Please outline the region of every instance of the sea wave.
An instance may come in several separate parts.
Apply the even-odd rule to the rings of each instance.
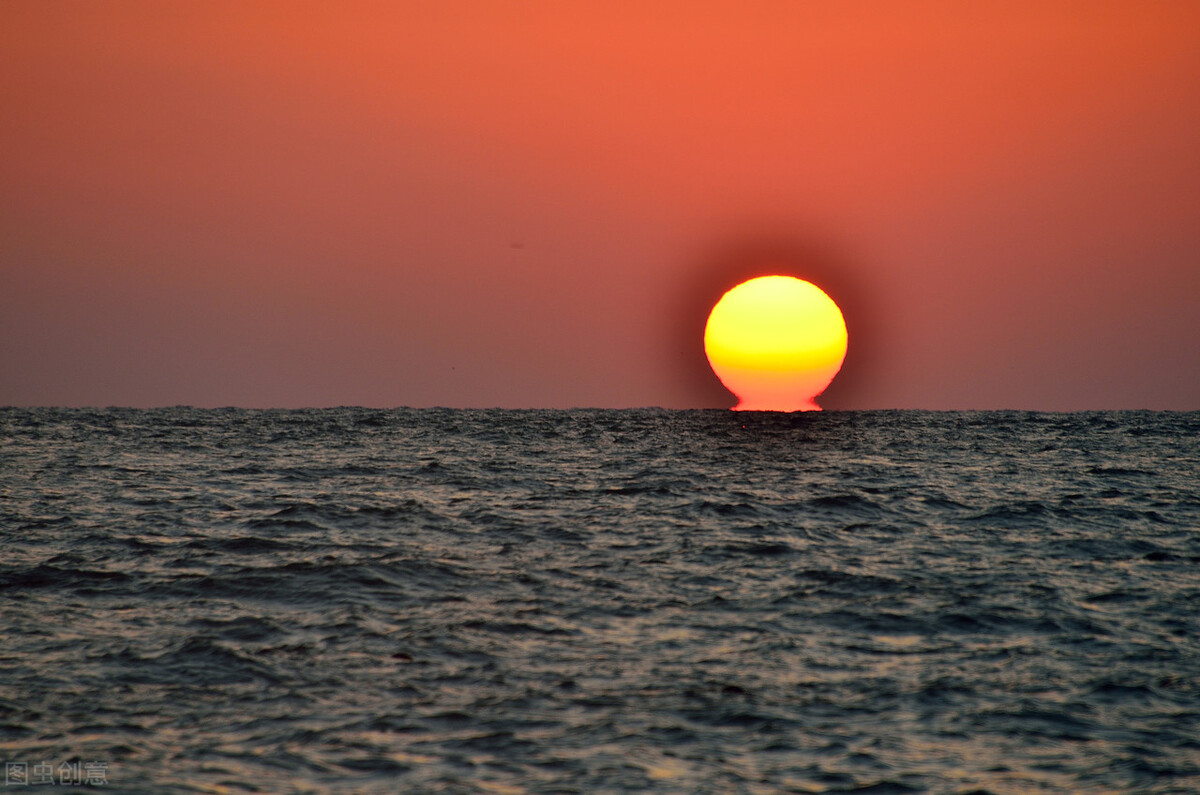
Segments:
[[[792,415],[705,411],[207,410],[0,409],[0,600],[0,754],[8,764],[102,760],[114,791],[481,792],[1191,792],[1200,768],[1200,520],[1200,413],[834,412]]]

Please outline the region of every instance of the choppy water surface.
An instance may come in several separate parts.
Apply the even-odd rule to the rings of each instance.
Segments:
[[[1200,414],[1134,412],[1077,414],[877,412],[792,415],[657,411],[86,410],[0,409],[0,761],[22,764],[102,761],[108,788],[118,792],[741,793],[1196,792],[1200,781]]]

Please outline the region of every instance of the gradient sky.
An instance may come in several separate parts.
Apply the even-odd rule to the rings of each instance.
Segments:
[[[851,341],[845,371],[821,402],[828,408],[1200,409],[1200,3],[1176,2],[446,2],[71,2],[7,0],[0,5],[0,405],[697,407],[733,405],[705,364],[701,334],[709,306],[739,273],[754,274],[747,250],[787,250],[786,271],[821,284],[845,309]]]

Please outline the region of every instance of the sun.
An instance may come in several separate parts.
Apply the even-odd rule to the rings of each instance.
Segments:
[[[841,368],[847,350],[848,336],[844,318],[836,303],[816,285],[794,277],[777,275],[749,279],[726,292],[712,309],[705,328],[704,345],[708,361],[721,382],[740,399],[735,410],[805,411],[820,410],[814,399],[826,389]]]

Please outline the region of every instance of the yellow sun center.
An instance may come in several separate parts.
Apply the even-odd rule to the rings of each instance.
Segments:
[[[787,276],[767,276],[749,280],[726,292],[713,308],[705,328],[704,345],[710,365],[725,386],[739,398],[738,410],[819,410],[814,398],[826,389],[840,369],[846,353],[848,337],[842,313],[831,298],[810,282]]]

